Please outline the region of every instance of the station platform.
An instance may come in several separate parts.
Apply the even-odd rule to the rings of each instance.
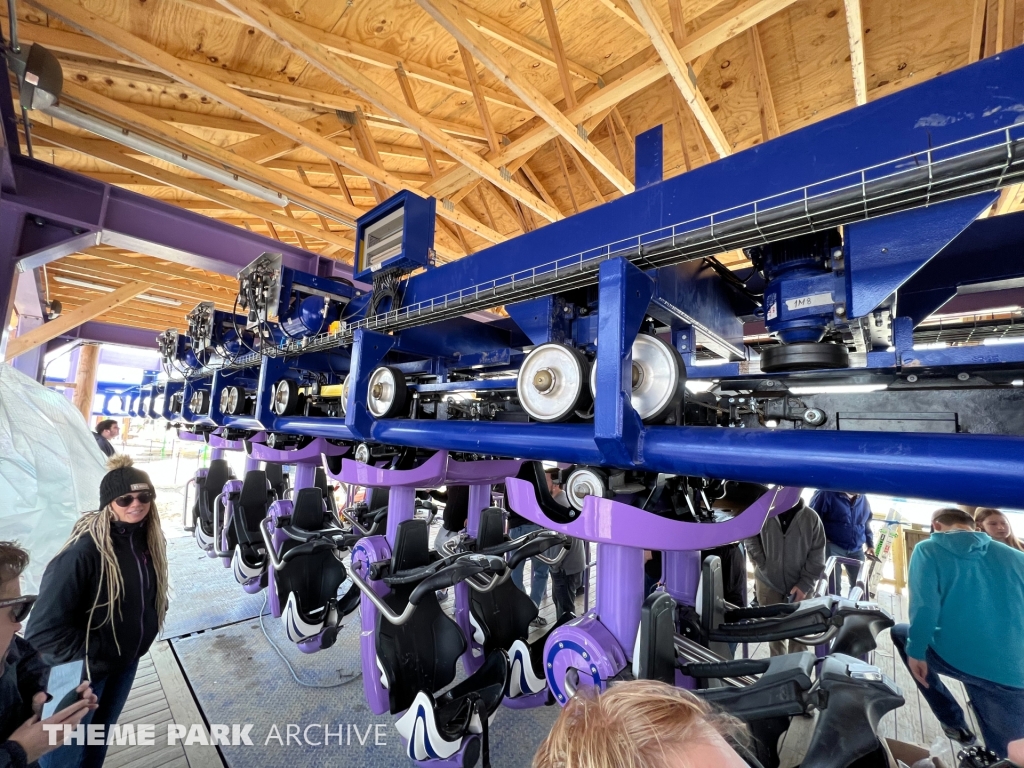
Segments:
[[[121,722],[157,723],[157,734],[165,734],[164,723],[248,725],[252,745],[181,745],[149,747],[111,747],[106,764],[111,768],[290,768],[357,764],[369,768],[409,765],[391,715],[372,715],[363,698],[358,639],[358,614],[351,615],[332,649],[306,656],[287,640],[281,621],[260,614],[265,610],[263,595],[246,595],[228,570],[203,555],[189,536],[168,540],[173,596],[163,635],[143,661]],[[907,699],[906,706],[882,719],[881,735],[929,747],[951,764],[959,746],[944,737],[937,722],[917,692],[908,671],[895,656],[887,632],[880,636],[875,662],[900,685]],[[556,707],[527,710],[499,709],[490,730],[492,765],[496,768],[528,768],[536,749],[559,715]],[[905,617],[905,598],[892,592],[881,592],[877,600],[900,621]],[[307,734],[310,741],[322,740],[325,725],[332,734],[344,733],[341,745],[333,734],[330,746],[304,743],[303,730],[315,724]],[[596,584],[596,564],[589,572],[589,600],[593,602]],[[750,656],[759,658],[768,654],[767,644],[749,647]],[[553,622],[554,609],[548,596],[540,615]],[[961,703],[966,704],[963,687],[953,681],[947,681]],[[293,668],[294,676],[271,643],[276,644]],[[585,596],[578,597],[578,610],[586,609]],[[451,596],[442,605],[451,613]]]

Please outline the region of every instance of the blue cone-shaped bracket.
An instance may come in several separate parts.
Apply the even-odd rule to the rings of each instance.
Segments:
[[[985,193],[915,209],[849,225],[844,231],[844,249],[846,257],[846,316],[850,318],[862,317],[870,313],[954,239],[993,203],[998,193]]]
[[[642,423],[631,405],[630,397],[632,364],[631,348],[649,307],[654,291],[654,283],[649,276],[623,258],[602,262],[599,272],[599,312],[595,409],[595,443],[608,463],[618,466],[633,464],[641,460]]]

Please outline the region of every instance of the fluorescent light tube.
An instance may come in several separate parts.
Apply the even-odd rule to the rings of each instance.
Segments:
[[[86,289],[109,293],[114,291],[115,287],[78,280],[61,276],[55,276],[51,279],[58,283],[79,287]],[[181,306],[182,302],[176,299],[162,296],[145,294],[141,294],[134,298],[153,303],[171,306]]]
[[[53,106],[43,110],[46,114],[110,140],[153,157],[193,172],[241,192],[251,195],[281,208],[290,202],[287,197],[218,167],[176,151],[136,134],[66,106]]]

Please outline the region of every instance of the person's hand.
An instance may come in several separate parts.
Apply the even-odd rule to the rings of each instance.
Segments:
[[[41,721],[39,714],[35,714],[12,733],[8,740],[16,742],[25,750],[28,764],[34,763],[43,755],[62,745],[62,739],[58,738],[55,744],[50,745],[50,735],[43,725],[67,725],[73,727],[77,726],[88,712],[98,708],[98,698],[92,691],[88,682],[84,682],[76,689],[79,694],[79,700],[64,709],[57,712],[49,718]],[[45,703],[47,695],[41,691],[35,695],[32,701],[33,709]]]
[[[49,700],[49,696],[45,691],[40,691],[35,694],[32,699],[32,710],[36,716],[41,717],[43,705]]]
[[[1019,765],[1024,765],[1024,738],[1008,743],[1008,759]]]
[[[793,596],[793,602],[797,602],[801,601],[806,598],[806,593],[798,587],[795,587],[790,591]]]
[[[928,669],[928,665],[926,661],[908,657],[908,666],[914,678],[925,688],[929,688],[930,686],[927,681]]]

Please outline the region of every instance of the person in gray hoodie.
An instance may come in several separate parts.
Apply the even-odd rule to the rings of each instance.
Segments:
[[[745,540],[747,552],[755,566],[755,592],[759,605],[764,606],[788,601],[797,602],[806,597],[824,570],[826,540],[823,525],[817,514],[800,499],[796,506],[766,521],[759,535]],[[772,657],[807,650],[803,644],[790,640],[787,652],[786,641],[774,641],[769,644]]]

